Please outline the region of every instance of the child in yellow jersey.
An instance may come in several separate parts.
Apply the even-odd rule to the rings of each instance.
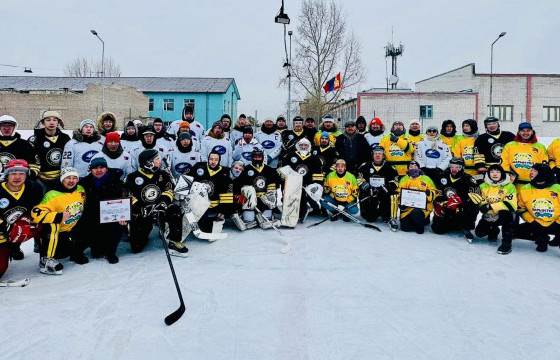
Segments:
[[[517,208],[517,193],[514,185],[510,183],[509,176],[500,165],[493,164],[489,166],[486,173],[484,183],[480,184],[481,194],[478,198],[474,193],[471,197],[473,201],[478,204],[482,216],[475,230],[475,236],[482,238],[488,236],[488,241],[495,242],[500,231],[499,226],[502,226],[502,242],[497,251],[501,255],[509,254],[511,250],[512,237],[514,214]]]
[[[357,214],[358,208],[354,205],[358,196],[359,188],[357,182],[357,180],[354,175],[346,171],[346,162],[342,159],[336,160],[335,167],[336,171],[329,173],[325,179],[324,184],[324,195],[323,197],[325,209],[331,212],[335,213],[334,207],[342,206],[348,213],[352,215]],[[339,219],[336,215],[331,218],[331,221],[335,221]],[[350,221],[350,219],[344,216],[343,221]]]
[[[548,248],[549,238],[549,234],[556,235],[557,239],[560,234],[560,185],[556,184],[556,179],[551,169],[546,164],[534,164],[530,172],[530,183],[522,186],[518,194],[518,211],[525,223],[518,225],[515,231],[515,236],[524,239],[534,240],[536,244],[536,250],[540,252],[546,252]]]
[[[475,165],[475,150],[474,145],[475,141],[478,136],[478,127],[476,121],[472,119],[463,120],[462,126],[463,130],[463,136],[460,136],[452,147],[452,152],[454,157],[464,158],[465,164],[465,173],[469,174],[477,179],[478,171]]]
[[[392,218],[390,222],[391,231],[398,231],[398,225],[396,221],[397,210],[400,208],[400,220],[401,230],[407,232],[414,231],[419,234],[423,234],[425,226],[429,221],[429,216],[433,208],[432,200],[437,196],[438,192],[432,180],[421,171],[417,162],[413,160],[410,163],[406,175],[400,181],[397,191],[399,195],[394,195],[392,198],[391,211],[392,209]],[[398,198],[404,189],[423,191],[426,195],[426,208],[424,209],[406,206],[402,205],[398,206]]]

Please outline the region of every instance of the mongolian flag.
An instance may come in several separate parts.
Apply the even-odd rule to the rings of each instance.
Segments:
[[[341,86],[340,72],[335,77],[329,80],[323,87],[325,93],[339,89]]]

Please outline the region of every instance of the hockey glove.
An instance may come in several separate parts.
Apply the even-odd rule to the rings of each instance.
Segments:
[[[445,206],[450,210],[455,211],[462,203],[462,201],[458,194],[454,194],[448,199]]]
[[[434,216],[441,217],[443,217],[445,213],[445,211],[444,202],[443,202],[438,201],[434,202]]]
[[[369,183],[364,181],[360,186],[360,191],[361,191],[365,193],[369,191],[370,189],[370,185]],[[377,190],[375,189],[374,189],[372,190]]]
[[[487,214],[491,209],[492,211],[492,208],[490,204],[485,204],[481,206],[480,209],[479,209],[482,214]]]
[[[257,198],[255,188],[251,186],[243,186],[241,189],[241,193],[246,199],[246,200],[243,204],[242,209],[247,210],[252,210],[256,207],[257,203]]]
[[[276,206],[276,191],[274,190],[269,190],[264,194],[259,197],[259,198],[264,205],[270,209],[274,209]]]
[[[474,204],[479,204],[484,201],[484,199],[482,195],[475,193],[468,193],[469,197]]]

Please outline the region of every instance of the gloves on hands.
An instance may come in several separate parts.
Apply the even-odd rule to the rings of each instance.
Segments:
[[[492,208],[490,204],[485,204],[483,205],[479,208],[479,209],[482,214],[487,214],[491,209],[492,211]]]
[[[459,195],[455,194],[448,198],[448,199],[445,206],[447,208],[454,211],[455,210],[462,204],[462,201]]]

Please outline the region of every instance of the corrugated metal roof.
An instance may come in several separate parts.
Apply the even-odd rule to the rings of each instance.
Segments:
[[[234,79],[232,78],[197,78],[175,77],[109,77],[104,79],[105,84],[109,84],[114,83],[133,87],[142,92],[198,93],[225,93]],[[13,89],[17,91],[48,90],[53,90],[68,89],[74,91],[85,91],[87,88],[87,84],[101,84],[101,77],[86,77],[82,78],[74,77],[50,77],[28,76],[0,76],[0,89]]]

